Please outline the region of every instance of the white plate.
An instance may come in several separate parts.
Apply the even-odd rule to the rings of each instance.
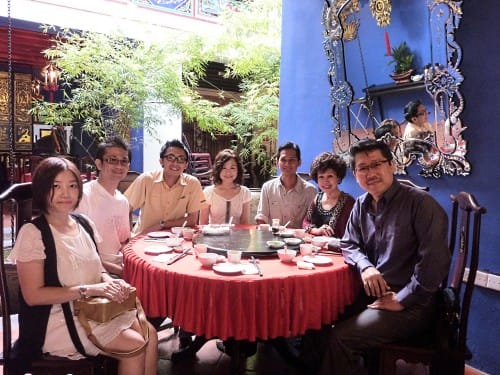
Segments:
[[[223,263],[217,263],[212,266],[213,270],[219,273],[226,274],[238,274],[242,272],[244,268],[245,267],[241,264]]]
[[[304,261],[317,265],[323,265],[330,264],[333,262],[332,261],[329,257],[323,256],[317,256],[319,255],[314,256],[308,255],[309,256],[304,256],[303,259]]]
[[[283,240],[287,245],[292,246],[296,246],[302,243],[302,240],[299,238],[295,238],[291,237],[293,238],[284,238],[284,240]]]
[[[183,243],[184,239],[181,237],[173,237],[169,238],[167,238],[166,237],[165,242],[167,246],[175,247],[179,246]]]
[[[171,252],[173,250],[171,247],[165,246],[148,246],[144,248],[144,253],[150,255],[155,255],[167,253]]]
[[[170,233],[165,231],[158,231],[156,232],[149,232],[147,235],[148,237],[153,238],[166,238],[170,236]]]
[[[153,262],[163,263],[167,263],[177,254],[162,254],[158,255],[153,258],[152,259]]]

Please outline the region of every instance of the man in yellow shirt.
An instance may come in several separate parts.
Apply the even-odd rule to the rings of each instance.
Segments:
[[[189,164],[189,154],[187,149],[181,141],[174,139],[165,143],[162,147],[160,153],[160,164],[163,168],[154,171],[141,173],[125,192],[131,210],[140,209],[139,218],[132,231],[132,237],[146,230],[150,231],[177,226],[182,226],[185,221],[187,226],[193,226],[197,224],[199,211],[205,199],[199,180],[192,176],[184,173]]]

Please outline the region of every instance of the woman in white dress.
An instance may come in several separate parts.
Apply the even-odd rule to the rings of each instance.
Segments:
[[[202,208],[200,214],[200,224],[222,224],[227,223],[232,219],[232,224],[249,224],[249,218],[251,194],[249,189],[242,185],[244,170],[239,156],[232,150],[228,149],[224,149],[217,154],[214,163],[212,180],[214,184],[205,188],[204,191],[206,199],[206,203]]]
[[[20,315],[20,339],[16,344],[20,352],[43,353],[77,359],[83,357],[73,343],[64,317],[62,304],[68,302],[73,310],[72,301],[88,296],[103,296],[120,303],[128,297],[130,285],[120,279],[113,279],[104,269],[90,233],[70,213],[77,207],[82,195],[82,185],[80,173],[74,164],[63,158],[50,157],[41,161],[34,174],[32,183],[33,195],[33,204],[40,209],[53,237],[55,245],[56,273],[60,286],[49,286],[45,267],[50,263],[42,237],[41,231],[32,223],[25,224],[20,230],[9,259],[16,260],[20,285],[25,308]],[[106,323],[99,324],[91,322],[93,332],[102,345],[108,349],[117,352],[127,352],[139,347],[145,342],[134,310],[129,311]],[[157,374],[157,337],[155,328],[149,325],[149,342],[144,350],[131,357],[119,358],[118,371],[120,375]],[[51,308],[47,311],[46,326],[38,330],[44,337],[40,342],[41,348],[33,348],[22,338],[29,336],[28,327],[39,326],[40,322],[31,310],[44,305]],[[103,353],[89,341],[77,318],[72,315],[79,338],[86,354],[94,356]],[[89,223],[93,230],[95,240],[98,244],[101,239],[94,224],[88,219]]]

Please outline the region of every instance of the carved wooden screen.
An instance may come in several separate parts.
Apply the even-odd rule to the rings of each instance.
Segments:
[[[31,105],[31,75],[23,73],[14,73],[14,127],[13,131],[14,151],[32,151],[32,118],[29,112]],[[7,72],[0,72],[0,151],[10,151],[9,134],[10,133],[8,99],[9,97],[8,86],[8,76]]]

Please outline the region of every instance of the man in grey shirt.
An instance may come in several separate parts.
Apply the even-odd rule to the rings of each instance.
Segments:
[[[448,223],[447,215],[440,205],[426,192],[400,184],[394,177],[394,165],[389,147],[385,143],[372,140],[362,140],[350,148],[351,165],[358,184],[367,192],[356,200],[341,245],[345,261],[359,274],[361,283],[360,294],[354,303],[328,333],[327,344],[320,370],[320,374],[353,374],[362,369],[361,354],[381,344],[404,339],[420,332],[428,327],[435,311],[435,295],[449,269],[451,258],[447,243]]]
[[[264,183],[262,189],[256,217],[255,218],[257,224],[268,223],[270,224],[272,219],[279,219],[282,226],[290,221],[288,228],[301,228],[303,219],[311,202],[313,201],[317,191],[316,187],[312,184],[304,180],[297,174],[297,170],[301,163],[301,158],[300,149],[298,145],[292,142],[288,142],[278,147],[277,160],[277,167],[282,171],[280,176]]]

